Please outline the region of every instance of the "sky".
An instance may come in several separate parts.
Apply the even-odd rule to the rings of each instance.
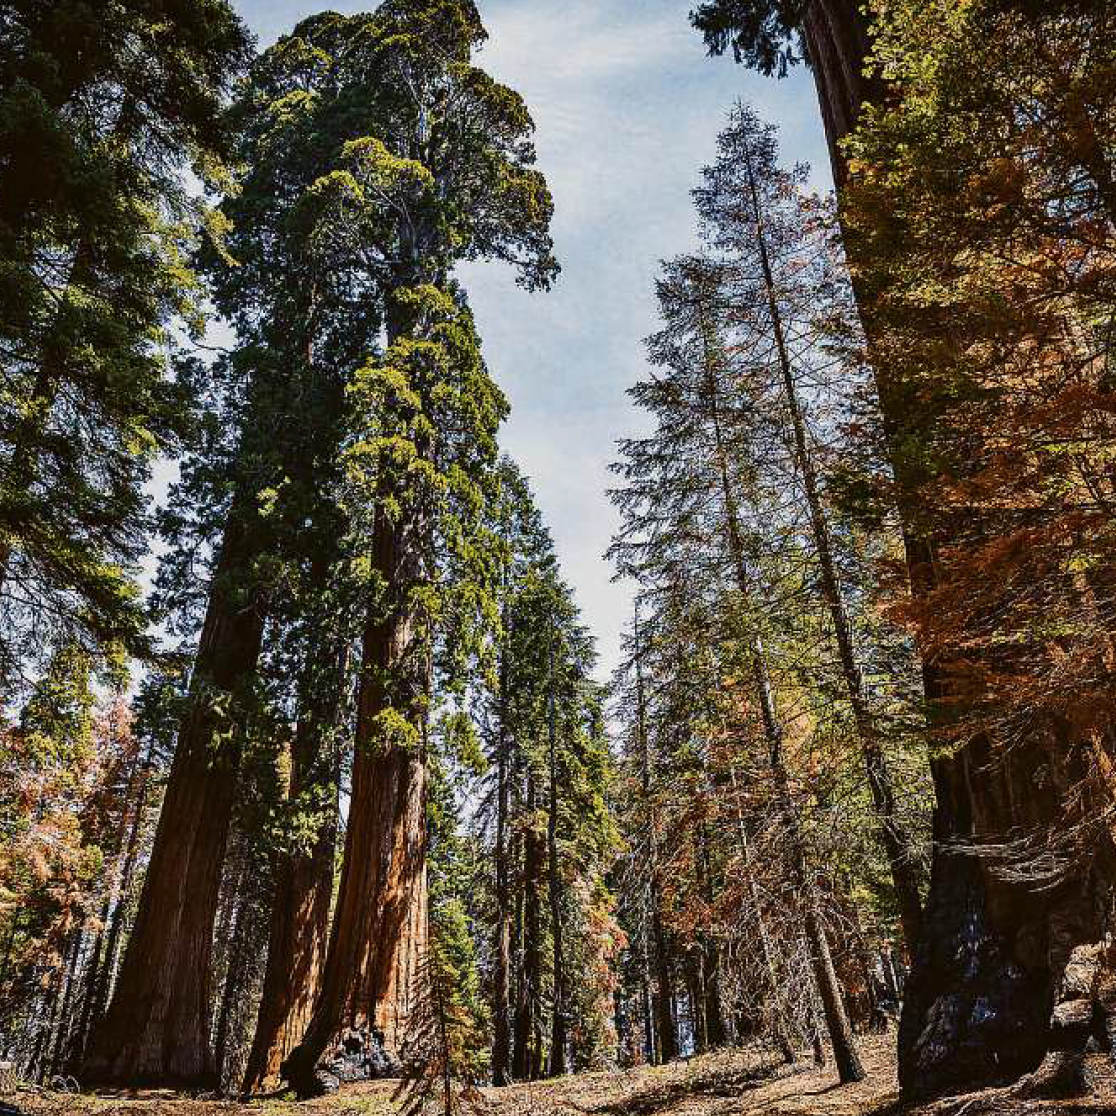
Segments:
[[[490,38],[476,62],[524,97],[536,122],[538,159],[555,199],[554,241],[563,274],[551,292],[530,294],[518,289],[506,267],[472,264],[459,273],[470,295],[489,367],[511,402],[512,411],[502,435],[503,447],[528,475],[586,622],[598,639],[602,680],[619,662],[621,632],[631,613],[631,585],[614,583],[604,553],[619,522],[606,496],[618,438],[641,432],[645,424],[625,395],[645,367],[642,340],[656,328],[653,283],[659,261],[694,246],[690,190],[715,151],[715,138],[735,100],[745,100],[765,119],[780,126],[784,160],[811,163],[822,186],[828,165],[813,80],[800,69],[781,82],[761,77],[726,59],[707,58],[700,36],[688,26],[689,0],[478,0]],[[264,48],[322,5],[304,0],[238,0],[237,6]],[[334,0],[331,7],[345,13],[369,9],[374,0]]]

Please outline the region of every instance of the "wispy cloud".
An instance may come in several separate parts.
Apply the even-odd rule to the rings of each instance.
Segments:
[[[587,619],[600,639],[603,674],[619,662],[620,633],[630,611],[630,588],[614,584],[603,555],[618,524],[606,497],[617,438],[637,432],[644,423],[624,394],[644,368],[641,339],[656,327],[652,284],[659,261],[694,244],[690,192],[704,163],[713,158],[716,135],[732,102],[742,97],[783,128],[785,154],[793,160],[825,158],[812,84],[806,74],[771,83],[722,60],[708,60],[678,0],[488,0],[481,8],[491,36],[480,63],[524,96],[536,120],[539,159],[556,199],[555,241],[565,271],[554,292],[527,296],[495,267],[479,266],[465,270],[490,364],[512,401],[513,413],[503,441],[530,476]]]

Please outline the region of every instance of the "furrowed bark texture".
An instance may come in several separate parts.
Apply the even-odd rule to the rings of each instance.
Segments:
[[[255,1033],[245,1075],[244,1090],[253,1093],[278,1084],[281,1064],[302,1037],[311,1014],[327,946],[337,828],[337,771],[329,742],[322,741],[322,719],[308,714],[298,725],[291,751],[290,796],[296,800],[305,790],[319,787],[330,799],[310,850],[282,854],[278,866],[272,906],[267,965]]]
[[[235,789],[239,747],[232,741],[215,746],[215,733],[221,727],[210,697],[230,694],[254,671],[261,648],[263,614],[251,606],[234,606],[225,592],[211,594],[195,666],[195,693],[182,724],[139,907],[109,1010],[94,1037],[82,1074],[82,1084],[161,1085],[194,1088],[216,1087],[210,1040],[211,964],[213,929]],[[241,566],[247,547],[234,513],[227,531],[214,579],[219,583]]]
[[[955,753],[932,761],[936,800],[931,884],[905,998],[900,1033],[900,1082],[905,1093],[918,1097],[1016,1077],[1036,1067],[1046,1050],[1054,992],[1073,946],[1100,937],[1098,872],[1087,870],[1045,892],[1006,882],[972,846],[1006,840],[1027,831],[1043,830],[1061,820],[1068,791],[1083,777],[1082,744],[1067,731],[1051,732],[993,756],[987,740],[975,739]],[[845,183],[848,171],[837,144],[849,131],[863,102],[879,98],[884,90],[862,74],[868,43],[867,29],[856,0],[817,0],[808,8],[804,26],[837,184]],[[925,591],[942,572],[932,570],[930,548],[916,539],[906,540],[913,592]],[[883,420],[890,430],[900,430],[908,421],[885,382],[879,384]],[[930,701],[949,696],[945,683],[930,668],[924,672]]]
[[[316,1091],[315,1070],[346,1027],[370,1035],[378,1030],[388,1051],[397,1052],[404,1039],[428,935],[425,853],[425,768],[420,749],[385,737],[381,715],[390,710],[405,712],[411,725],[422,724],[426,672],[415,667],[418,622],[409,604],[396,602],[381,616],[373,608],[365,630],[353,773],[342,875],[320,990],[306,1033],[282,1065],[282,1074],[301,1094]],[[405,588],[418,583],[417,516],[397,522],[378,509],[373,541],[374,564],[385,585]]]

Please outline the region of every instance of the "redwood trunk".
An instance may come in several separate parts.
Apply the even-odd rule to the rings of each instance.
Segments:
[[[244,1090],[250,1093],[278,1084],[282,1062],[303,1036],[314,1004],[327,945],[338,820],[338,775],[335,745],[327,737],[341,697],[337,687],[327,686],[326,703],[315,703],[300,719],[291,748],[290,796],[293,801],[308,792],[323,811],[313,843],[307,851],[284,852],[279,860],[272,906],[267,963],[255,1033],[245,1073]],[[310,693],[322,680],[312,669],[303,684],[303,709],[312,701]]]
[[[1027,1072],[1040,1062],[1048,1042],[1048,1020],[1056,987],[1072,946],[1099,938],[1096,873],[1086,871],[1050,891],[1036,892],[993,876],[987,863],[960,845],[1002,841],[1018,831],[1045,827],[1059,820],[1064,804],[1063,793],[1082,776],[1067,725],[1065,732],[1019,744],[1007,756],[993,755],[986,740],[976,739],[952,754],[932,760],[936,797],[931,885],[922,918],[921,944],[913,956],[900,1025],[900,1083],[905,1092],[916,1096],[981,1085]],[[830,147],[835,181],[843,185],[848,172],[836,142],[848,133],[864,100],[880,98],[883,89],[862,76],[868,41],[865,22],[854,0],[818,0],[808,8],[805,30]],[[883,381],[878,383],[884,425],[895,439],[917,417],[906,413],[901,392]],[[907,552],[913,592],[930,589],[934,578],[929,542],[908,536]],[[949,696],[946,685],[933,668],[925,668],[927,699],[934,704]],[[859,288],[856,293],[863,312],[871,302]]]
[[[212,1088],[217,1085],[209,1039],[210,1025],[212,936],[240,757],[235,728],[230,739],[217,746],[215,736],[222,726],[213,706],[213,695],[233,695],[257,667],[264,617],[249,603],[234,604],[225,580],[241,566],[247,547],[234,510],[226,534],[198,650],[192,698],[182,724],[137,915],[108,1013],[96,1032],[82,1074],[83,1084],[165,1085],[190,1088]]]
[[[417,515],[394,521],[381,507],[377,510],[373,544],[374,565],[392,599],[384,610],[371,609],[364,636],[353,775],[341,881],[320,990],[305,1035],[282,1065],[282,1075],[303,1095],[316,1091],[315,1070],[344,1027],[373,1037],[377,1031],[387,1049],[397,1053],[406,1037],[406,1026],[414,1005],[418,972],[425,953],[427,934],[425,843],[425,767],[421,750],[428,674],[418,619],[408,597],[421,578]],[[382,715],[402,716],[415,735],[408,741],[385,737]]]

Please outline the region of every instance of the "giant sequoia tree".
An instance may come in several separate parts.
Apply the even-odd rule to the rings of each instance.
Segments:
[[[904,1011],[901,1078],[916,1093],[1023,1071],[1037,1064],[1048,1041],[1045,1018],[1071,947],[1100,935],[1093,913],[1104,901],[1102,849],[1109,838],[1087,820],[1112,794],[1105,746],[1109,723],[1081,725],[1059,701],[1039,697],[1032,666],[1096,629],[1105,560],[1092,548],[1076,584],[1053,573],[1079,561],[1035,547],[1039,534],[1065,515],[1086,514],[1098,490],[1084,501],[1050,495],[1058,469],[1036,443],[1075,437],[1100,419],[1084,385],[1103,386],[1103,359],[1090,336],[1092,290],[1067,280],[1060,296],[1033,293],[1063,265],[1046,262],[1066,253],[1095,275],[1096,230],[1110,221],[1111,146],[1103,74],[1109,65],[1103,5],[1062,5],[1042,13],[1025,4],[870,6],[884,45],[879,66],[867,68],[867,19],[847,3],[759,4],[727,0],[704,5],[694,16],[715,51],[732,45],[738,56],[766,69],[801,36],[816,78],[838,184],[867,169],[845,216],[846,240],[881,406],[883,458],[896,483],[889,496],[901,508],[927,694],[947,749],[935,759],[937,845],[925,929]],[[1004,489],[1006,461],[985,440],[1010,405],[1020,433],[1004,444],[1016,451],[1034,444],[1033,467],[1016,462],[1011,496]],[[879,100],[886,81],[897,92],[894,110],[869,114],[861,129],[864,146],[850,165],[840,147],[867,101]],[[1047,608],[1074,621],[1059,636],[1037,629],[1019,586],[1041,585]],[[1037,869],[1032,853],[1068,832],[1073,849],[1053,874]],[[1027,575],[1002,566],[1026,535]],[[968,424],[986,403],[997,415],[989,427]],[[1076,378],[1077,414],[1069,415],[1067,377]],[[925,64],[931,42],[942,47],[941,64]],[[931,151],[940,162],[937,174],[926,175]]]
[[[304,96],[309,46],[298,36],[283,41],[259,61],[236,109],[246,170],[240,194],[226,203],[231,257],[213,251],[209,264],[218,308],[236,325],[239,344],[214,369],[228,396],[217,430],[185,464],[180,491],[165,522],[168,539],[178,545],[161,581],[170,602],[196,601],[197,558],[209,557],[198,640],[171,772],[143,894],[109,1012],[94,1038],[84,1073],[89,1080],[153,1080],[196,1084],[212,1080],[210,1037],[212,935],[245,724],[257,702],[256,677],[267,621],[275,613],[290,566],[309,553],[328,568],[340,533],[329,492],[338,467],[346,376],[376,345],[380,302],[358,245],[325,258],[315,248],[316,225],[307,216],[319,177],[333,168],[351,128],[367,123],[370,113],[337,123],[337,104]],[[322,592],[322,576],[311,577],[310,594]],[[329,19],[318,30],[327,38]]]
[[[434,633],[455,596],[482,610],[495,572],[484,559],[480,520],[495,454],[495,429],[505,407],[481,360],[471,318],[450,273],[464,259],[495,258],[513,264],[527,288],[547,287],[555,272],[548,231],[552,205],[543,178],[533,169],[532,122],[521,99],[470,63],[485,34],[473,5],[456,0],[398,1],[341,25],[349,44],[343,73],[353,82],[370,83],[377,107],[376,128],[345,145],[346,168],[319,184],[319,202],[340,244],[356,237],[367,243],[379,267],[388,345],[383,360],[362,368],[354,384],[357,438],[346,453],[355,503],[370,510],[355,530],[362,531],[370,587],[362,653],[352,794],[339,896],[319,996],[306,1035],[284,1064],[284,1073],[301,1089],[311,1089],[315,1064],[343,1026],[380,1034],[396,1048],[409,1017],[425,936],[426,908],[423,822],[425,733],[431,693]],[[472,572],[452,585],[445,576],[447,561]]]

